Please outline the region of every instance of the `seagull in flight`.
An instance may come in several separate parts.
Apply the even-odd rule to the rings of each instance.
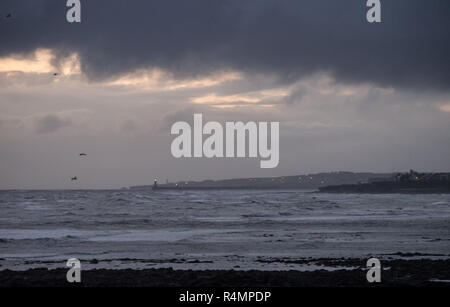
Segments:
[[[87,156],[87,154],[85,153],[79,153],[79,156]]]

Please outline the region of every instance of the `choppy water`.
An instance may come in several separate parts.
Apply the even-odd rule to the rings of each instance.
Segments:
[[[31,267],[63,267],[66,259],[76,257],[80,259],[84,268],[134,268],[165,267],[199,269],[211,268],[216,269],[315,269],[297,264],[286,264],[268,261],[275,258],[338,257],[367,257],[374,255],[382,257],[399,252],[448,256],[450,252],[450,195],[387,195],[319,194],[300,191],[229,191],[155,191],[110,190],[106,191],[0,191],[0,269],[23,269]]]

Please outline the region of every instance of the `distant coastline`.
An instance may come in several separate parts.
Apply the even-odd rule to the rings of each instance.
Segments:
[[[175,190],[193,190],[232,189],[288,189],[311,190],[316,190],[320,187],[342,184],[354,184],[379,180],[388,179],[394,175],[390,173],[352,172],[338,171],[340,172],[329,172],[290,176],[252,178],[245,178],[218,180],[188,181],[168,182],[160,184],[157,180],[151,185],[132,186],[128,188],[133,190],[140,189]]]
[[[339,172],[319,173],[303,175],[274,177],[229,179],[223,180],[185,181],[172,183],[158,184],[157,179],[152,185],[132,186],[128,189],[135,190],[145,189],[160,190],[225,190],[250,189],[273,190],[285,189],[306,190],[311,190],[323,193],[396,193],[415,194],[450,193],[450,173],[419,173],[412,170],[406,173],[381,173],[359,172]]]
[[[450,184],[433,184],[413,183],[403,184],[397,183],[383,182],[381,183],[367,183],[361,184],[339,185],[333,186],[319,187],[319,192],[324,193],[352,193],[359,194],[363,193],[382,194],[450,194]]]
[[[446,194],[450,193],[450,173],[421,173],[411,170],[406,173],[397,173],[387,179],[373,180],[371,182],[355,184],[350,184],[332,185],[323,187],[319,187],[319,192],[330,193],[383,193],[424,194]]]

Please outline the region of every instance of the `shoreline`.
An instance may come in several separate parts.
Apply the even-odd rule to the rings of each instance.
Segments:
[[[321,269],[314,271],[269,271],[251,270],[247,271],[233,270],[175,270],[171,268],[145,269],[140,270],[128,269],[96,269],[81,271],[82,281],[79,285],[66,282],[66,275],[68,268],[50,269],[29,269],[25,271],[16,271],[6,270],[0,271],[0,287],[65,287],[70,286],[93,287],[114,287],[118,286],[133,287],[366,287],[370,286],[393,287],[405,286],[450,287],[450,259],[433,260],[429,259],[398,259],[382,261],[381,284],[372,284],[367,282],[365,260],[359,259],[345,258],[347,259],[323,259],[314,261],[333,266],[355,266],[355,269],[341,269],[330,271]]]

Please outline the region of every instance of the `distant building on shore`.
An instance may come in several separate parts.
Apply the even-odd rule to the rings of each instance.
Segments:
[[[408,171],[410,172],[404,173],[398,173],[393,176],[393,181],[398,182],[435,182],[450,181],[450,173],[439,172],[425,173],[420,173],[416,171],[412,170]]]

